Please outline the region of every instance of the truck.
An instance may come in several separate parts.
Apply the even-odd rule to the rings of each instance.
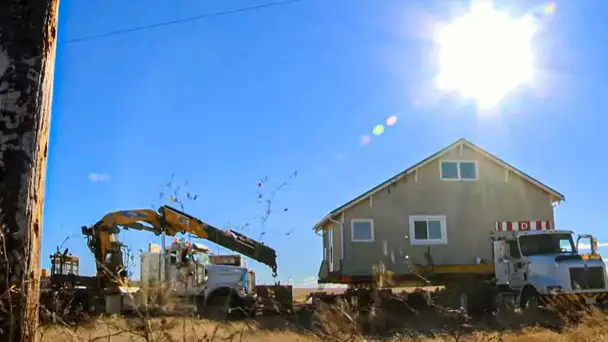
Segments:
[[[526,309],[532,306],[572,306],[603,305],[608,301],[607,268],[597,250],[597,240],[594,236],[586,234],[575,237],[574,232],[566,230],[555,230],[551,221],[497,221],[493,229],[489,229],[488,243],[491,248],[491,258],[485,259],[472,255],[469,260],[476,260],[476,264],[462,265],[445,265],[435,264],[429,251],[427,264],[421,265],[411,265],[409,274],[396,277],[384,274],[385,284],[378,285],[377,279],[340,279],[348,285],[348,290],[342,294],[330,295],[324,292],[314,292],[309,295],[310,302],[333,301],[342,297],[360,296],[372,290],[405,286],[444,286],[454,300],[449,304],[466,309],[472,313],[480,313],[506,306],[515,306]],[[583,243],[591,250],[586,253],[582,251]]]
[[[258,310],[267,314],[271,312],[278,313],[288,313],[292,308],[293,295],[290,287],[278,285],[256,285],[254,270],[248,267],[243,257],[237,254],[217,255],[211,253],[210,249],[202,244],[175,238],[171,244],[165,248],[165,259],[163,272],[161,259],[163,255],[161,250],[162,246],[151,245],[148,252],[142,253],[141,258],[140,278],[141,286],[149,293],[145,296],[147,303],[151,297],[159,300],[159,295],[149,290],[163,288],[172,300],[181,300],[182,309],[192,303],[203,312],[205,303],[196,302],[210,296],[218,289],[226,286],[229,277],[233,277],[232,282],[238,284],[236,291],[245,295],[235,299],[235,303],[228,309],[233,311],[237,310],[249,316],[254,316]],[[274,295],[268,295],[271,289]],[[247,296],[247,292],[253,295]]]
[[[146,302],[141,289],[129,286],[124,258],[126,246],[118,240],[118,233],[122,230],[148,231],[160,236],[174,236],[187,233],[196,238],[207,240],[271,267],[273,277],[277,276],[277,258],[275,250],[234,230],[222,230],[204,222],[199,219],[173,207],[165,205],[156,211],[149,209],[123,210],[108,213],[92,226],[82,226],[82,233],[87,239],[87,245],[95,257],[97,268],[96,278],[98,282],[97,290],[102,293],[105,299],[105,309],[107,313],[122,312],[125,306],[124,301],[130,301],[128,307],[138,306]],[[189,299],[196,304],[197,309],[200,313],[241,311],[252,314],[257,310],[258,296],[256,292],[261,286],[251,287],[250,282],[252,271],[245,267],[230,265],[215,265],[211,263],[207,251],[198,250],[193,246],[184,246],[179,243],[174,243],[167,249],[161,246],[158,256],[160,260],[158,285],[165,289],[173,289],[177,297]],[[274,290],[267,293],[281,292],[284,296],[284,307],[292,305],[293,290],[291,286],[276,283],[267,286]],[[151,276],[145,275],[144,282],[149,282]]]
[[[539,224],[533,229],[525,224],[517,225],[510,222],[497,222],[494,233],[491,237],[494,252],[493,269],[493,284],[496,288],[497,299],[500,305],[503,301],[514,302],[522,308],[541,305],[560,306],[564,304],[587,305],[604,304],[608,299],[607,268],[597,250],[597,239],[591,235],[579,235],[575,243],[574,232],[565,230],[553,230],[549,222]],[[591,253],[581,253],[582,241],[587,241]]]

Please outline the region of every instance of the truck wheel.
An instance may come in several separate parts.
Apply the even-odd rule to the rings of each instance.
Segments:
[[[204,317],[213,320],[218,320],[222,321],[227,319],[231,302],[230,296],[226,295],[214,295],[208,299],[202,311]]]
[[[539,307],[539,297],[538,293],[535,289],[530,287],[525,287],[520,296],[520,307],[522,310],[535,309]]]

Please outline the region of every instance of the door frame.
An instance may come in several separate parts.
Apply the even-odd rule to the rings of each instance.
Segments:
[[[333,272],[334,268],[334,235],[335,231],[334,226],[330,226],[330,229],[328,237],[328,262],[329,272]]]

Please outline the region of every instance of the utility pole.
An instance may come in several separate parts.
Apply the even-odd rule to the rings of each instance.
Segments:
[[[0,341],[34,341],[37,337],[40,269],[40,244],[42,233],[42,216],[47,159],[58,15],[58,0],[0,0]]]

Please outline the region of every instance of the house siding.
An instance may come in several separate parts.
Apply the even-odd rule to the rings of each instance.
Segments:
[[[408,273],[412,264],[427,264],[425,253],[429,250],[436,265],[475,264],[477,256],[491,262],[492,251],[489,235],[496,221],[509,220],[554,220],[553,208],[550,194],[513,173],[505,177],[506,168],[484,157],[465,145],[461,149],[456,147],[437,160],[423,166],[414,174],[408,175],[394,184],[373,195],[372,206],[367,199],[344,211],[344,259],[342,263],[342,275],[368,275],[372,273],[372,266],[380,261],[384,263],[387,269],[399,274]],[[409,215],[446,215],[447,245],[410,245]],[[441,181],[440,176],[440,160],[477,160],[478,181]],[[351,242],[351,219],[374,218],[374,242]],[[338,261],[340,257],[340,231],[334,237],[334,260]]]

